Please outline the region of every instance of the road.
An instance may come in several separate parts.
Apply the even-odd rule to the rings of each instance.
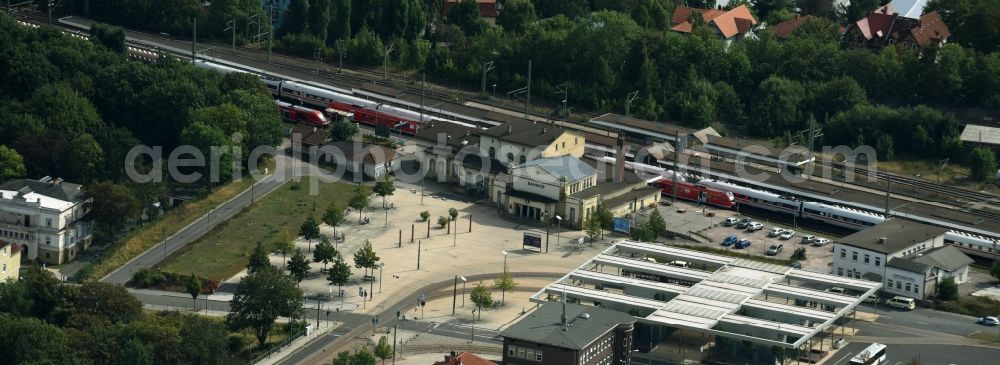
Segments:
[[[101,282],[117,284],[123,284],[130,280],[134,272],[142,268],[150,268],[163,260],[168,256],[201,237],[215,227],[238,213],[251,204],[251,195],[256,199],[280,186],[284,182],[270,175],[255,184],[252,190],[248,188],[229,201],[221,204],[176,233],[166,238],[165,242],[159,243],[101,279]]]

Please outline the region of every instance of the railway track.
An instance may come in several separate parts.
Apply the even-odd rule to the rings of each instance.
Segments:
[[[874,178],[880,181],[890,181],[894,183],[915,188],[921,190],[943,194],[964,199],[966,199],[971,202],[988,202],[998,198],[994,195],[945,185],[941,185],[921,179],[908,177],[896,174],[872,170],[857,167],[847,168],[844,164],[825,160],[816,160],[819,164],[846,171],[851,169],[856,174],[869,177]]]

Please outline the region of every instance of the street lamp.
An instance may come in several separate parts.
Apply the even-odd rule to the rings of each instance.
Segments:
[[[504,256],[503,273],[506,274],[507,272],[507,262],[508,252],[506,251],[501,251]],[[502,304],[505,303],[505,289],[501,287],[502,291]],[[503,279],[506,280],[506,278]]]
[[[548,251],[550,234],[551,223],[551,219],[549,217],[549,213],[546,209],[544,212],[546,227],[546,236],[545,253],[549,252]]]
[[[560,238],[561,230],[561,223],[562,217],[558,215],[555,216],[555,217],[557,221],[557,247],[560,243],[560,242],[561,236]]]
[[[467,278],[463,276],[461,276],[460,279],[462,280],[463,284],[463,289],[462,294],[463,292],[462,299],[463,297],[462,307],[464,308],[465,303],[465,299],[466,289]]]
[[[382,285],[383,269],[385,265],[385,263],[384,262],[380,262],[379,265],[379,270],[380,274],[379,278],[380,288],[379,293],[383,292],[382,291]]]
[[[494,83],[492,86],[493,90],[491,101],[492,108],[495,112],[496,107],[495,106],[496,102],[495,100],[496,94],[496,90],[497,84]]]

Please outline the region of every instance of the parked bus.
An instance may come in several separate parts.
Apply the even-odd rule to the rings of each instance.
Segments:
[[[886,362],[886,346],[878,343],[873,343],[855,356],[849,361],[849,365],[880,365]]]

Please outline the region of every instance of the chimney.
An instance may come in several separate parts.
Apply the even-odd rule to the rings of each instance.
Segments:
[[[616,145],[616,149],[615,164],[613,172],[613,182],[622,182],[624,175],[625,160],[624,145],[624,139],[623,132],[619,131],[618,137]]]
[[[566,305],[566,294],[564,290],[562,293],[562,310],[560,319],[560,323],[561,323],[563,327],[563,331],[566,331],[568,323],[567,324]]]
[[[54,185],[58,185],[62,182],[65,181],[61,178],[56,178],[50,182]]]
[[[879,237],[878,242],[880,244],[885,244],[887,241],[887,237]]]
[[[512,133],[512,127],[509,123],[508,126],[507,132],[508,134]]]
[[[547,128],[543,128],[541,134],[543,134],[547,133]]]

